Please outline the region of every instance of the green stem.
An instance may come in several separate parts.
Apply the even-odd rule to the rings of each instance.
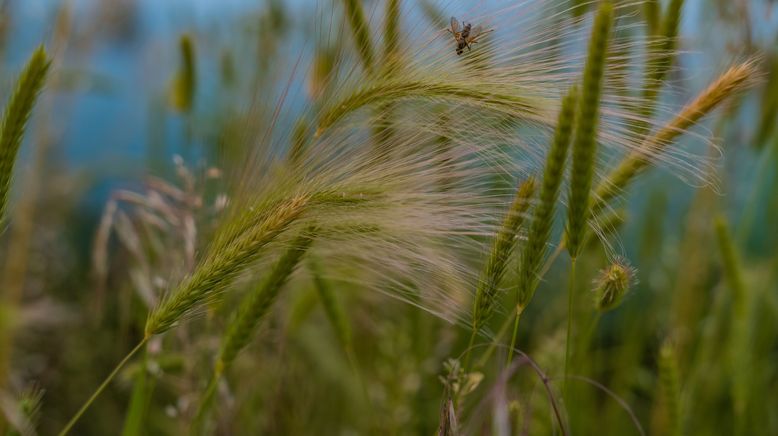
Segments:
[[[590,347],[602,315],[599,311],[595,313],[590,325],[587,330],[585,335],[580,343],[581,347],[580,350],[587,352]]]
[[[503,336],[507,333],[508,329],[510,326],[513,319],[514,314],[506,318],[496,336],[479,360],[477,361],[475,366],[478,368],[483,367],[489,359],[497,347],[502,341]]]
[[[91,405],[94,401],[105,389],[118,373],[126,364],[148,341],[149,337],[147,336],[130,351],[117,365],[79,410],[66,425],[59,434],[59,436],[63,436],[69,433],[75,424]]]
[[[747,243],[750,236],[752,228],[758,208],[760,205],[759,198],[763,191],[760,187],[767,186],[765,182],[772,164],[772,157],[774,154],[778,156],[778,134],[773,146],[765,150],[760,157],[757,170],[756,175],[752,184],[754,187],[751,191],[744,208],[737,231],[737,239],[743,243]]]
[[[513,358],[514,349],[516,345],[518,329],[519,324],[521,316],[523,309],[517,306],[515,314],[514,324],[512,337],[507,357],[506,366],[510,365]]]
[[[576,258],[572,258],[571,262],[569,279],[568,302],[568,316],[567,323],[566,344],[564,369],[563,392],[564,397],[567,398],[567,381],[569,374],[570,360],[572,352],[571,348],[572,336],[572,331],[574,307],[575,284],[576,268]]]
[[[470,339],[467,348],[466,348],[463,368],[465,372],[469,372],[470,368],[470,363],[471,351],[474,345],[475,339],[477,335],[477,330],[472,328]]]
[[[214,371],[210,380],[201,398],[200,403],[192,427],[192,434],[198,435],[205,434],[208,416],[213,401],[215,397],[219,382],[221,378],[221,372]]]
[[[475,366],[480,367],[484,366],[491,356],[499,343],[501,342],[503,337],[507,332],[512,322],[514,323],[514,332],[519,321],[513,317],[520,317],[521,313],[518,310],[505,319],[493,341],[490,344],[486,351],[478,361]],[[565,247],[564,241],[557,246],[557,247],[553,253],[549,257],[540,271],[539,276],[543,277],[549,269],[558,256],[561,254]],[[515,347],[515,337],[508,352],[512,354]],[[509,356],[509,363],[512,356]]]

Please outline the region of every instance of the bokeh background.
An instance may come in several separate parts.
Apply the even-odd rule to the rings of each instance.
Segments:
[[[200,200],[216,206],[226,178],[240,167],[242,136],[252,111],[270,111],[290,79],[292,88],[283,110],[295,114],[311,104],[308,72],[294,69],[295,62],[314,53],[316,29],[340,11],[327,0],[0,0],[0,92],[9,95],[16,74],[36,46],[43,42],[54,58],[53,74],[36,109],[18,162],[11,220],[3,238],[0,270],[5,270],[3,287],[20,290],[24,309],[13,361],[15,385],[23,389],[33,382],[44,389],[40,430],[43,435],[56,431],[132,343],[136,314],[130,303],[143,283],[131,275],[137,266],[130,233],[111,236],[101,252],[100,220],[107,206],[165,182],[188,193],[205,192]],[[637,265],[640,284],[619,314],[602,322],[611,340],[629,331],[658,344],[658,327],[670,316],[670,296],[688,288],[714,289],[720,275],[710,217],[719,212],[728,218],[750,282],[760,289],[753,315],[761,327],[754,344],[764,384],[776,386],[778,287],[778,2],[771,0],[687,0],[680,32],[680,55],[664,100],[669,104],[685,103],[731,62],[761,54],[766,76],[760,85],[708,119],[701,132],[711,133],[719,145],[717,187],[698,187],[658,169],[639,180],[627,200],[627,222],[618,230],[617,249]],[[336,379],[350,371],[342,357],[327,356],[320,343],[322,316],[304,296],[281,311],[301,325],[284,357],[264,364],[268,374],[256,376],[273,386],[277,410],[252,413],[250,406],[236,411],[233,419],[245,428],[280,434],[356,434],[386,429],[389,434],[433,434],[442,385],[437,380],[443,358],[432,350],[442,342],[438,322],[412,308],[375,297],[367,302],[351,299],[355,327],[371,345],[361,361],[380,390],[380,419],[367,426],[357,410],[319,402],[328,395],[355,400],[354,385],[339,394]],[[196,391],[193,373],[175,368],[186,367],[186,353],[180,352],[161,365],[175,375],[160,395],[146,434],[173,434],[176,417],[191,398],[179,393]],[[117,434],[131,390],[131,371],[86,416],[82,434]],[[634,403],[642,421],[660,420],[641,395],[650,396],[652,376],[635,369],[628,380],[616,378],[608,385]],[[195,92],[191,102],[175,101],[176,78],[182,67],[181,35],[187,35],[194,48]],[[402,1],[404,21],[424,21],[426,0]],[[778,415],[765,411],[778,404],[774,395],[757,406],[766,429],[778,430]],[[702,323],[715,305],[711,290],[692,315]],[[465,6],[453,0],[432,5],[448,17]],[[381,2],[365,0],[365,10],[380,22]],[[527,324],[544,327],[541,313],[534,313]],[[693,434],[715,434],[715,427],[697,427]],[[690,138],[687,145],[708,153],[701,142]],[[95,253],[111,257],[101,271]],[[311,311],[315,321],[300,321]],[[318,361],[319,370],[310,370],[311,361]],[[268,404],[268,398],[255,398],[258,404]],[[285,346],[269,341],[275,351]],[[430,336],[414,338],[413,331]]]

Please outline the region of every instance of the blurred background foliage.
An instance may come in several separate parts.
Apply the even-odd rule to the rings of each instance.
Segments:
[[[38,427],[40,434],[56,433],[136,339],[155,296],[173,274],[192,264],[200,239],[211,231],[230,188],[226,175],[239,169],[245,145],[262,137],[287,84],[291,90],[284,109],[299,112],[325,90],[324,79],[337,63],[336,55],[345,41],[311,41],[322,16],[341,14],[341,2],[326,0],[100,0],[0,0],[0,89],[8,96],[16,73],[34,47],[45,41],[55,66],[22,148],[12,215],[2,245],[3,286],[22,295],[8,390],[16,398],[33,398],[42,391]],[[629,412],[652,434],[778,434],[778,159],[778,3],[766,0],[688,0],[684,7],[678,63],[670,82],[676,103],[689,100],[728,61],[761,53],[767,77],[757,89],[731,102],[706,124],[724,150],[717,168],[718,187],[695,187],[655,169],[638,180],[609,239],[637,268],[638,282],[619,309],[601,316],[590,357],[573,371],[607,387],[608,392],[581,381],[575,392],[582,407],[567,411],[576,427],[606,434],[638,434]],[[343,285],[332,284],[354,340],[344,341],[328,320],[326,300],[310,277],[299,277],[263,328],[264,333],[234,365],[227,392],[220,394],[218,434],[434,434],[438,428],[448,358],[460,355],[465,333],[413,306]],[[184,429],[208,372],[218,336],[194,335],[187,326],[176,333],[173,347],[152,341],[146,356],[129,366],[80,422],[77,434],[177,434]],[[467,429],[487,428],[501,400],[507,413],[532,435],[552,432],[539,377],[522,367],[506,393],[483,386],[482,404],[473,406]],[[561,292],[541,292],[525,318],[519,344],[542,367],[554,367],[564,346],[564,297]],[[402,1],[403,14],[426,14],[442,28],[457,2]],[[592,277],[608,260],[599,244],[589,244],[580,276]],[[542,286],[550,290],[566,288],[565,259],[555,263]],[[312,70],[291,75],[298,57],[313,56]],[[747,342],[728,345],[732,330],[745,327]],[[668,400],[676,389],[682,417],[673,419]],[[381,14],[382,2],[366,0],[364,10]],[[198,324],[224,322],[210,312]],[[518,408],[518,398],[533,407]],[[294,132],[291,123],[278,131]]]

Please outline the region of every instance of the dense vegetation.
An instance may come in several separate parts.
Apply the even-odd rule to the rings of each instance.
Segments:
[[[434,3],[429,0],[319,0],[293,14],[278,0],[230,18],[229,37],[220,39],[206,25],[164,42],[176,56],[176,71],[152,71],[166,76],[163,89],[137,90],[150,95],[146,174],[102,196],[97,218],[87,186],[102,182],[57,162],[62,135],[56,128],[80,82],[100,83],[99,75],[67,68],[75,49],[115,34],[131,34],[133,1],[95,7],[114,19],[88,33],[75,30],[76,12],[63,1],[45,41],[10,78],[0,133],[0,218],[3,222],[0,329],[0,431],[10,434],[583,434],[778,434],[778,251],[776,170],[778,161],[778,34],[762,18],[778,12],[770,1],[716,2],[708,13],[733,50],[716,54],[717,64],[700,66],[701,40],[682,36],[687,1],[543,0]],[[116,161],[101,171],[124,171]]]

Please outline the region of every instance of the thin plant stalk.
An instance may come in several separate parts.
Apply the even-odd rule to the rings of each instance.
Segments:
[[[570,364],[571,357],[573,352],[572,347],[572,334],[575,300],[576,286],[575,282],[576,274],[576,258],[572,258],[569,272],[568,307],[565,351],[564,372],[563,389],[563,395],[569,402],[567,380],[569,376]]]
[[[573,87],[563,99],[556,130],[545,164],[542,186],[539,197],[539,202],[534,210],[532,224],[527,243],[522,252],[519,268],[519,283],[517,289],[517,303],[513,333],[508,352],[508,364],[512,359],[517,340],[519,321],[522,313],[532,299],[539,283],[538,268],[546,254],[548,243],[553,225],[554,218],[560,187],[562,183],[572,133],[575,123],[575,111],[578,93],[577,88]]]
[[[59,436],[64,436],[70,432],[76,423],[96,399],[106,388],[119,372],[129,361],[135,354],[143,348],[149,339],[149,337],[144,337],[116,366],[89,398],[69,421],[59,433]]]
[[[583,243],[590,211],[591,190],[597,151],[597,132],[599,123],[600,101],[608,50],[609,41],[614,19],[613,5],[608,1],[603,1],[600,5],[593,26],[586,64],[584,70],[581,97],[579,101],[578,118],[572,150],[572,163],[566,236],[566,243],[571,260],[569,279],[568,312],[565,353],[563,391],[567,400],[567,382],[572,350],[572,331],[574,323],[576,260]]]
[[[7,207],[17,156],[25,134],[28,121],[50,69],[51,61],[42,45],[34,51],[20,75],[13,93],[9,99],[4,110],[0,127],[0,235],[5,231]],[[21,298],[24,278],[29,254],[27,237],[32,227],[31,220],[21,220],[21,225],[12,232],[7,253],[15,253],[6,260],[0,291],[0,388],[5,387],[9,377],[14,329],[12,318]],[[29,172],[26,182],[33,182],[25,188],[35,188],[40,173],[38,164],[42,161],[43,146],[36,149],[34,170]],[[19,207],[19,213],[32,211],[33,201],[24,197]]]

